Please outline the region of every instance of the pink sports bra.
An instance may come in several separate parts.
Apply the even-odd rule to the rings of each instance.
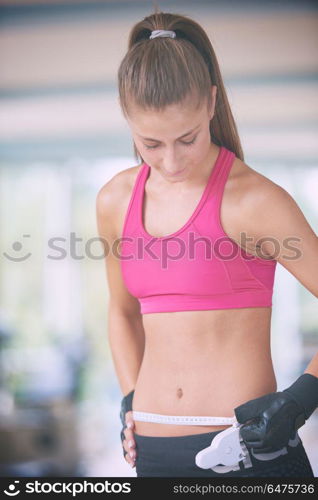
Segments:
[[[231,239],[227,236],[222,227],[220,219],[220,209],[224,187],[235,158],[234,153],[222,146],[198,205],[190,218],[178,231],[163,237],[154,237],[147,232],[143,224],[143,203],[145,186],[151,167],[144,162],[141,167],[136,179],[125,218],[120,247],[120,260],[123,279],[128,291],[139,300],[141,314],[161,312],[257,307],[272,307],[273,285],[277,261],[263,259],[247,253]]]

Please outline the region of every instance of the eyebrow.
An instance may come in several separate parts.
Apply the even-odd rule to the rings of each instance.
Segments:
[[[178,138],[177,137],[177,141],[179,139],[183,139],[181,138],[185,137],[193,132],[200,127],[201,124],[198,125],[189,131]],[[148,140],[156,142],[162,142],[160,141],[159,140],[147,137],[143,137],[138,134],[141,137],[146,140]]]

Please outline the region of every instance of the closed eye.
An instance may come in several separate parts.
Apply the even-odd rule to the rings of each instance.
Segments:
[[[189,142],[187,142],[181,141],[181,143],[187,146],[190,146],[195,143],[196,137],[194,139]],[[148,149],[156,149],[158,146],[159,145],[151,146],[146,145],[144,146]]]

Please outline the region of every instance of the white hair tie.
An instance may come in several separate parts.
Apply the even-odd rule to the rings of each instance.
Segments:
[[[166,30],[154,30],[153,32],[152,30],[150,37],[148,38],[152,39],[158,37],[167,37],[176,38],[176,34],[174,31]]]

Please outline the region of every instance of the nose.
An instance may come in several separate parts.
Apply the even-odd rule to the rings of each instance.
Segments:
[[[173,151],[171,152],[166,154],[162,162],[162,165],[164,170],[167,174],[168,175],[172,175],[176,174],[184,168],[184,163],[180,160],[182,159],[176,157],[176,155]]]

